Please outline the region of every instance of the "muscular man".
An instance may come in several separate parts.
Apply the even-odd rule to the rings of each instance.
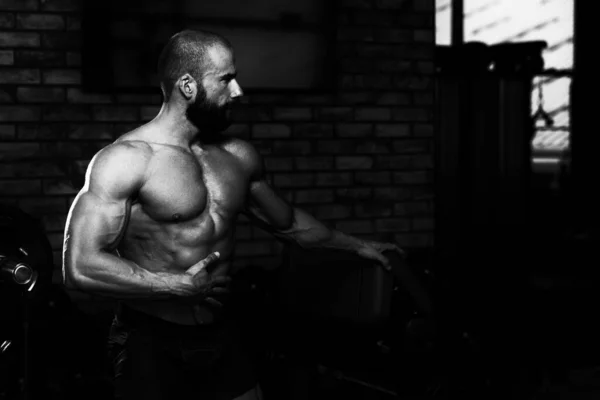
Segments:
[[[158,65],[164,99],[162,108],[154,120],[122,136],[94,156],[87,170],[85,183],[71,207],[65,232],[63,278],[67,287],[120,299],[120,304],[111,331],[110,343],[115,369],[117,397],[127,399],[261,399],[261,394],[249,363],[224,312],[237,216],[242,212],[280,239],[291,240],[306,248],[319,247],[345,249],[388,266],[388,259],[381,254],[382,250],[397,249],[394,245],[364,241],[329,229],[305,212],[291,206],[274,192],[267,182],[259,154],[249,142],[219,135],[230,123],[230,105],[243,94],[237,81],[232,47],[226,39],[210,32],[184,31],[173,36],[163,50]]]

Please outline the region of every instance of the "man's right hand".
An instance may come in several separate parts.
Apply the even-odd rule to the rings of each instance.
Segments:
[[[228,288],[231,278],[227,276],[211,276],[207,271],[207,267],[217,262],[220,256],[219,252],[215,252],[210,254],[205,258],[187,269],[183,275],[184,291],[184,296],[194,303],[205,302],[216,307],[220,307],[223,305],[211,296],[225,294],[229,292]]]

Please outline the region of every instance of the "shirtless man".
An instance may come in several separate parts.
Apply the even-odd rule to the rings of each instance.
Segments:
[[[237,215],[243,213],[280,239],[294,241],[304,248],[323,247],[348,250],[389,268],[388,260],[381,252],[391,249],[401,251],[394,245],[361,240],[329,229],[302,210],[294,208],[276,194],[266,181],[260,156],[252,145],[242,140],[219,135],[229,124],[230,104],[244,94],[237,81],[232,47],[225,38],[209,32],[183,31],[173,36],[163,50],[158,65],[164,99],[161,110],[154,120],[122,136],[94,156],[87,170],[85,183],[72,205],[65,230],[63,278],[67,287],[116,298],[120,301],[109,339],[115,370],[117,398],[126,399],[261,399],[262,395],[248,359],[238,345],[235,330],[224,316]]]

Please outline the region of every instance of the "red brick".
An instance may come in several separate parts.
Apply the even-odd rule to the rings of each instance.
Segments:
[[[36,195],[40,194],[41,188],[41,184],[39,180],[6,180],[0,181],[0,193],[7,196],[14,195]]]
[[[53,14],[17,14],[17,26],[19,29],[34,30],[61,30],[65,28],[65,21],[63,17],[59,15]]]
[[[423,155],[417,155],[411,156],[411,165],[413,168],[418,170],[423,169],[429,169],[433,168],[433,156],[429,154],[425,154]]]
[[[435,70],[435,66],[434,62],[430,61],[417,61],[415,67],[415,72],[426,75],[433,74]]]
[[[80,17],[78,16],[68,16],[67,19],[66,25],[66,29],[69,31],[80,31],[81,29],[82,22]]]
[[[341,123],[336,125],[336,137],[370,137],[373,133],[373,125],[366,123]]]
[[[51,70],[47,70],[43,72],[43,83],[46,84],[71,85],[77,85],[81,84],[81,71],[74,69],[55,69]]]
[[[418,218],[413,218],[412,221],[412,227],[413,231],[430,231],[434,229],[434,219],[430,217],[420,217]]]
[[[347,186],[352,183],[352,174],[348,172],[320,172],[316,174],[316,178],[315,185],[321,187],[330,187]]]
[[[432,124],[414,124],[413,131],[414,129],[414,136],[419,137],[432,137],[434,132],[434,128]]]
[[[416,76],[413,75],[409,76],[398,76],[393,79],[393,87],[397,89],[404,90],[424,90],[428,89],[432,87],[432,79],[427,76]]]
[[[82,57],[80,52],[67,52],[66,55],[66,65],[72,67],[76,67],[81,66],[82,62]]]
[[[380,73],[393,74],[404,74],[411,73],[413,69],[413,65],[411,61],[392,59],[382,59],[378,60],[372,60],[375,70]]]
[[[264,159],[265,167],[267,171],[289,171],[293,169],[292,159],[288,157],[265,157]]]
[[[415,186],[410,188],[411,190],[411,199],[416,201],[425,200],[429,200],[433,199],[434,196],[433,189],[432,185],[428,185],[424,186]]]
[[[411,96],[409,93],[395,92],[386,92],[379,94],[377,99],[375,102],[380,105],[409,105],[411,102]]]
[[[0,29],[10,29],[14,28],[15,24],[15,18],[14,14],[10,13],[0,13]]]
[[[80,88],[69,88],[67,91],[67,99],[69,103],[77,103],[88,104],[92,103],[99,104],[108,104],[112,102],[112,99],[110,95],[106,94],[90,93],[82,91]]]
[[[24,67],[59,67],[65,64],[64,52],[37,50],[20,50],[15,52],[15,64]]]
[[[395,29],[385,28],[383,29],[377,29],[375,32],[375,41],[379,42],[388,43],[403,43],[412,42],[414,39],[414,34],[412,30],[408,29]]]
[[[0,32],[0,47],[7,47],[11,48],[24,47],[40,47],[40,37],[39,33],[27,32]]]
[[[36,217],[41,217],[45,215],[67,213],[67,207],[64,197],[45,197],[31,197],[19,200],[19,206],[23,211]]]
[[[389,185],[391,182],[391,173],[388,171],[370,171],[368,172],[364,171],[360,171],[355,173],[355,183],[361,185],[369,186],[384,185]]]
[[[333,124],[317,123],[301,123],[293,125],[293,136],[299,138],[325,138],[333,136]]]
[[[413,95],[413,103],[418,106],[429,105],[433,105],[434,103],[434,98],[433,93],[429,92],[415,92]]]
[[[248,94],[244,96],[245,104],[249,104],[260,105],[269,104],[269,105],[273,104],[280,105],[289,102],[289,95],[285,94],[265,93],[257,93],[253,94]]]
[[[139,110],[137,107],[119,106],[94,106],[93,109],[93,114],[94,120],[98,121],[109,122],[134,121],[138,120],[139,116]]]
[[[402,248],[425,248],[433,246],[433,234],[415,233],[408,233],[406,234],[400,234],[394,235],[394,241]]]
[[[291,140],[283,141],[277,140],[273,142],[272,149],[275,154],[286,155],[302,155],[311,154],[311,143],[307,141],[295,140]]]
[[[113,133],[113,127],[108,124],[77,124],[71,126],[67,134],[67,138],[73,140],[112,140],[114,136]]]
[[[369,141],[363,141],[356,143],[355,152],[357,154],[386,154],[390,152],[390,145],[387,141],[381,140],[373,140]]]
[[[141,121],[145,122],[153,120],[158,114],[161,110],[161,106],[155,105],[157,106],[146,106],[140,107],[140,117]]]
[[[355,141],[349,140],[337,139],[339,140],[322,140],[317,142],[317,152],[321,154],[341,154],[350,153],[354,152],[355,148]]]
[[[39,5],[39,0],[0,0],[0,9],[8,11],[28,11],[37,10]]]
[[[62,88],[57,88],[39,87],[29,86],[27,87],[21,87],[17,88],[17,97],[19,102],[26,103],[54,103],[63,102],[65,98],[65,90]]]
[[[290,121],[306,121],[312,119],[312,111],[310,108],[300,107],[276,107],[273,112],[273,120]]]
[[[18,128],[18,138],[21,140],[60,140],[64,139],[68,130],[68,125],[63,123],[49,123],[45,122],[40,124],[20,124]]]
[[[62,232],[55,232],[51,233],[47,233],[46,235],[50,244],[51,248],[54,250],[58,250],[62,249],[64,236]]]
[[[348,234],[369,233],[373,233],[373,225],[372,221],[368,220],[346,220],[342,221],[337,221],[335,225],[336,225],[336,229],[340,231]]]
[[[69,180],[61,179],[48,179],[43,181],[43,188],[44,194],[49,195],[62,195],[77,194],[80,189],[73,187],[73,183]]]
[[[89,107],[81,105],[62,105],[58,106],[45,106],[43,110],[43,121],[56,121],[60,122],[65,121],[67,122],[70,121],[76,122],[77,121],[87,121],[91,119],[91,111]]]
[[[403,185],[424,184],[432,182],[432,177],[429,171],[404,171],[402,172],[393,172],[393,180],[394,184]]]
[[[288,125],[280,124],[256,124],[252,126],[252,137],[257,138],[286,138],[291,136],[291,129]]]
[[[337,94],[338,102],[342,104],[357,105],[372,105],[376,101],[377,97],[377,93],[370,91],[360,91],[348,92],[344,91]],[[372,64],[372,60],[368,60],[369,63]]]
[[[347,91],[351,90],[358,89],[358,84],[357,86],[355,75],[353,74],[341,74],[338,76],[337,85],[337,89],[343,91]]]
[[[329,189],[310,189],[308,190],[297,190],[295,193],[295,203],[298,204],[324,203],[329,203],[333,201],[334,197],[333,191]]]
[[[60,177],[65,175],[65,171],[58,167],[57,162],[33,161],[25,162],[25,160],[4,165],[0,170],[3,177],[22,178],[32,178],[55,177]]]
[[[44,227],[46,232],[63,232],[66,224],[67,215],[63,214],[54,214],[50,215],[46,215],[42,217],[42,223]]]
[[[41,115],[39,107],[35,106],[14,106],[2,106],[0,109],[0,122],[17,122],[38,121]]]
[[[16,136],[16,130],[15,125],[11,125],[4,124],[0,125],[0,139],[7,140],[11,140],[15,138]]]
[[[34,84],[40,82],[40,74],[39,70],[35,69],[22,69],[4,68],[0,68],[0,84]]]
[[[85,160],[77,160],[70,162],[73,167],[73,173],[81,177],[84,177],[88,167],[91,160],[92,159],[89,159]]]
[[[370,202],[366,203],[361,203],[354,206],[354,212],[356,217],[361,218],[384,217],[388,217],[392,215],[392,207],[389,203],[377,202]]]
[[[308,187],[313,185],[314,181],[314,175],[309,173],[278,173],[274,175],[273,183],[277,187],[285,188],[294,187]]]
[[[363,44],[361,43],[356,46],[357,55],[360,57],[371,58],[397,58],[400,56],[404,56],[403,52],[406,46],[398,44]]]
[[[236,226],[235,232],[235,236],[237,240],[244,240],[251,239],[252,235],[252,228],[251,226],[238,224],[238,226]]]
[[[375,135],[379,137],[406,137],[410,136],[410,125],[401,123],[392,123],[390,124],[377,124],[375,127]]]
[[[42,47],[50,49],[59,50],[78,50],[82,48],[82,40],[83,36],[78,32],[49,32],[45,33],[42,33],[42,40],[41,38]]]
[[[352,208],[348,205],[336,204],[328,204],[324,205],[318,205],[315,210],[314,215],[317,219],[322,220],[345,219],[351,216],[352,212]]]
[[[393,142],[393,148],[394,152],[406,154],[407,153],[427,153],[432,151],[432,144],[430,140],[424,139],[412,139],[408,140],[397,140]]]
[[[317,105],[328,105],[334,103],[334,96],[327,94],[298,94],[294,96],[294,104]]]
[[[13,50],[0,50],[0,66],[5,65],[13,65],[14,63],[14,54]]]
[[[394,215],[401,216],[428,216],[433,215],[433,208],[431,204],[427,202],[422,201],[420,202],[410,202],[396,203],[394,206]]]
[[[110,142],[102,141],[96,141],[74,142],[68,141],[70,142],[45,142],[41,143],[41,151],[45,158],[50,158],[64,159],[62,158],[73,159],[90,158]]]
[[[413,193],[409,190],[405,188],[399,187],[376,187],[373,192],[374,198],[380,201],[401,201],[410,199]]]
[[[158,94],[155,95],[151,94],[117,94],[116,98],[118,103],[123,104],[140,104],[157,105],[161,104],[162,100],[162,96]]]
[[[376,232],[403,232],[410,231],[410,220],[403,218],[387,218],[385,219],[379,219],[375,221]]]
[[[336,158],[336,169],[341,170],[363,170],[372,168],[373,164],[373,159],[368,156],[341,156]]]
[[[240,122],[253,122],[268,121],[272,121],[271,111],[268,107],[262,106],[239,106],[232,109],[232,117],[233,121]]]
[[[410,108],[402,107],[392,109],[392,119],[396,121],[409,121],[420,122],[429,121],[433,119],[432,114],[432,110],[427,108]]]
[[[375,168],[382,169],[407,169],[411,167],[412,163],[411,157],[406,155],[378,155],[375,160]]]
[[[317,109],[317,119],[323,121],[346,121],[354,119],[354,109],[350,107],[322,107]]]
[[[297,170],[332,170],[334,163],[332,157],[320,156],[312,156],[308,157],[295,157],[295,165]]]
[[[7,87],[3,89],[0,88],[0,104],[4,104],[11,103],[15,102],[15,88],[13,87]]]
[[[346,202],[355,203],[356,201],[367,200],[371,199],[373,195],[373,190],[370,188],[355,188],[342,188],[336,190],[336,198],[338,202]]]

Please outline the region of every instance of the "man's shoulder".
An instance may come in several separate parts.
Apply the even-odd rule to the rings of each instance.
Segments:
[[[230,138],[224,146],[223,148],[236,157],[245,169],[254,172],[262,169],[262,158],[259,152],[253,144],[248,141],[238,138]]]

